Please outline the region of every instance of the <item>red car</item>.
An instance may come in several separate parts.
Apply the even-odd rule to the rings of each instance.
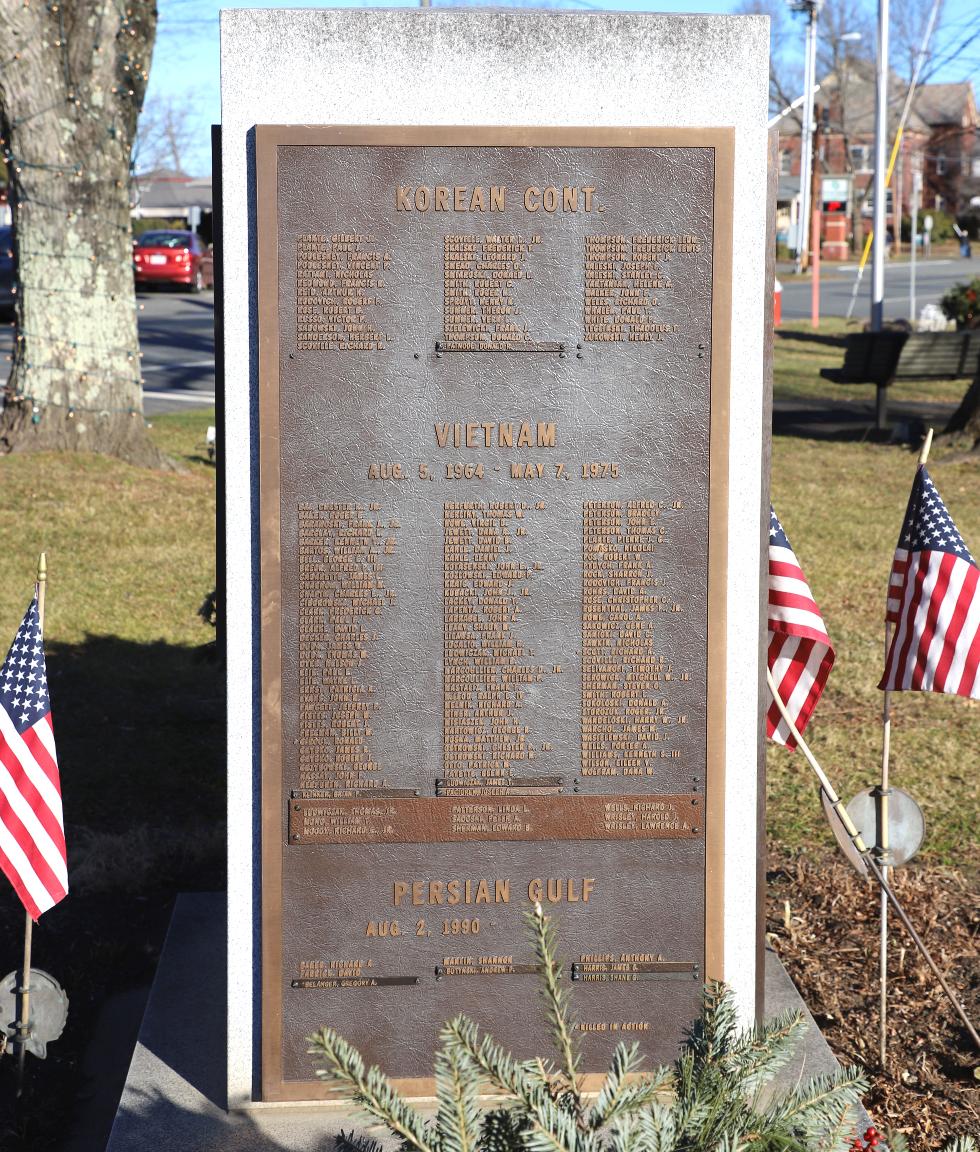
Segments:
[[[157,283],[184,285],[192,292],[199,292],[208,287],[213,287],[213,257],[211,247],[205,244],[196,233],[189,231],[149,231],[134,240],[133,252],[135,281],[138,288]]]

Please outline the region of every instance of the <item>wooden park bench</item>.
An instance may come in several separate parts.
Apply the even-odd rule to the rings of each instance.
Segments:
[[[844,362],[840,369],[821,369],[821,376],[838,383],[875,384],[877,389],[876,406],[876,424],[879,429],[887,425],[887,406],[886,389],[897,380],[926,379],[954,379],[972,377],[976,373],[980,359],[980,329],[949,332],[931,332],[909,333],[893,330],[855,333],[846,337]]]

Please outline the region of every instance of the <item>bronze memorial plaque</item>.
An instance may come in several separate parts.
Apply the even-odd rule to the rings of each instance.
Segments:
[[[731,130],[259,127],[256,136],[261,477],[263,1094],[270,1101],[320,1098],[305,1038],[325,1023],[337,1028],[411,1093],[426,1094],[440,1025],[463,1010],[523,1059],[548,1047],[523,913],[536,901],[555,919],[589,1073],[601,1071],[615,1040],[638,1038],[652,1063],[672,1060],[707,978],[722,976],[723,717],[732,158]]]

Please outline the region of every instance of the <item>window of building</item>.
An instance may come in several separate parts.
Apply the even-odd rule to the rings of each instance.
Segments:
[[[853,171],[861,173],[871,171],[872,149],[870,145],[851,145],[849,150]]]
[[[861,215],[865,217],[872,217],[874,213],[874,200],[873,191],[869,190],[867,197],[861,209]],[[893,189],[889,188],[886,191],[886,216],[894,214],[893,193]]]
[[[980,179],[980,157],[972,159],[971,169],[972,177],[976,179]]]
[[[792,155],[790,151],[782,149],[779,153],[779,174],[783,176],[787,176],[791,174],[792,164]]]
[[[940,194],[935,196],[934,210],[938,212],[943,210],[945,202],[943,197]]]
[[[944,175],[946,171],[946,159],[945,155],[941,154],[936,157],[936,175]]]

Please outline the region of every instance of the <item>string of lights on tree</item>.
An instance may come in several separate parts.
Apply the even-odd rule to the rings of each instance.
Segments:
[[[42,400],[25,393],[19,393],[9,398],[8,403],[14,402],[31,405],[31,424],[38,425],[41,421],[42,409],[55,408],[67,411],[67,416],[70,420],[80,413],[92,413],[105,416],[113,414],[129,415],[135,417],[142,417],[142,411],[132,406],[118,407],[102,405],[92,407],[71,403],[65,403],[47,399]]]
[[[141,351],[135,354],[127,347],[117,346],[108,346],[101,343],[68,340],[58,337],[53,337],[46,334],[29,332],[25,330],[21,330],[16,337],[17,342],[29,339],[52,344],[60,344],[73,350],[80,348],[92,348],[104,353],[110,353],[119,352],[125,354],[128,360],[136,358],[142,359],[144,355]]]
[[[58,20],[58,40],[66,90],[65,97],[10,122],[11,131],[19,129],[35,118],[68,105],[75,112],[102,123],[109,111],[111,119],[105,130],[109,139],[118,139],[121,133],[120,112],[113,101],[109,108],[95,109],[80,97],[72,82],[63,10],[59,3],[46,2],[43,9]],[[16,354],[28,372],[70,373],[68,365],[27,360],[25,354],[30,340],[65,349],[68,353],[85,348],[111,355],[124,354],[130,362],[135,358],[131,349],[62,339],[22,330],[16,334]],[[26,392],[7,392],[6,403],[31,405],[31,423],[40,424],[45,408],[65,409],[70,420],[80,413],[91,413],[97,415],[126,414],[136,417],[143,415],[137,407],[88,406],[38,397]],[[34,162],[14,153],[10,140],[0,136],[0,152],[10,173],[35,172],[77,184],[90,183],[82,166]],[[118,63],[124,73],[147,82],[148,72],[138,67],[124,46],[126,37],[134,39],[139,35],[131,10],[120,4],[112,4],[120,22],[115,38]],[[129,385],[142,386],[146,381],[141,377],[92,369],[78,372],[75,378],[80,384],[96,379],[110,383],[123,381]],[[20,251],[20,256],[98,264],[97,257],[72,253],[26,249]],[[79,211],[39,198],[22,195],[22,203],[58,214],[70,222],[81,215]],[[22,290],[50,297],[60,293],[73,294],[77,289],[40,284],[21,283]],[[131,224],[86,211],[84,218],[97,221],[106,228],[129,235]],[[130,99],[136,95],[134,88],[117,84],[110,89],[112,96]],[[15,53],[0,65],[4,71],[21,61],[21,53]],[[118,299],[118,293],[85,293],[88,299]],[[98,39],[93,49],[96,56],[104,50]],[[130,162],[130,174],[136,173],[135,153]],[[115,179],[115,188],[123,188],[123,182]],[[25,7],[31,7],[31,0],[23,0]]]

